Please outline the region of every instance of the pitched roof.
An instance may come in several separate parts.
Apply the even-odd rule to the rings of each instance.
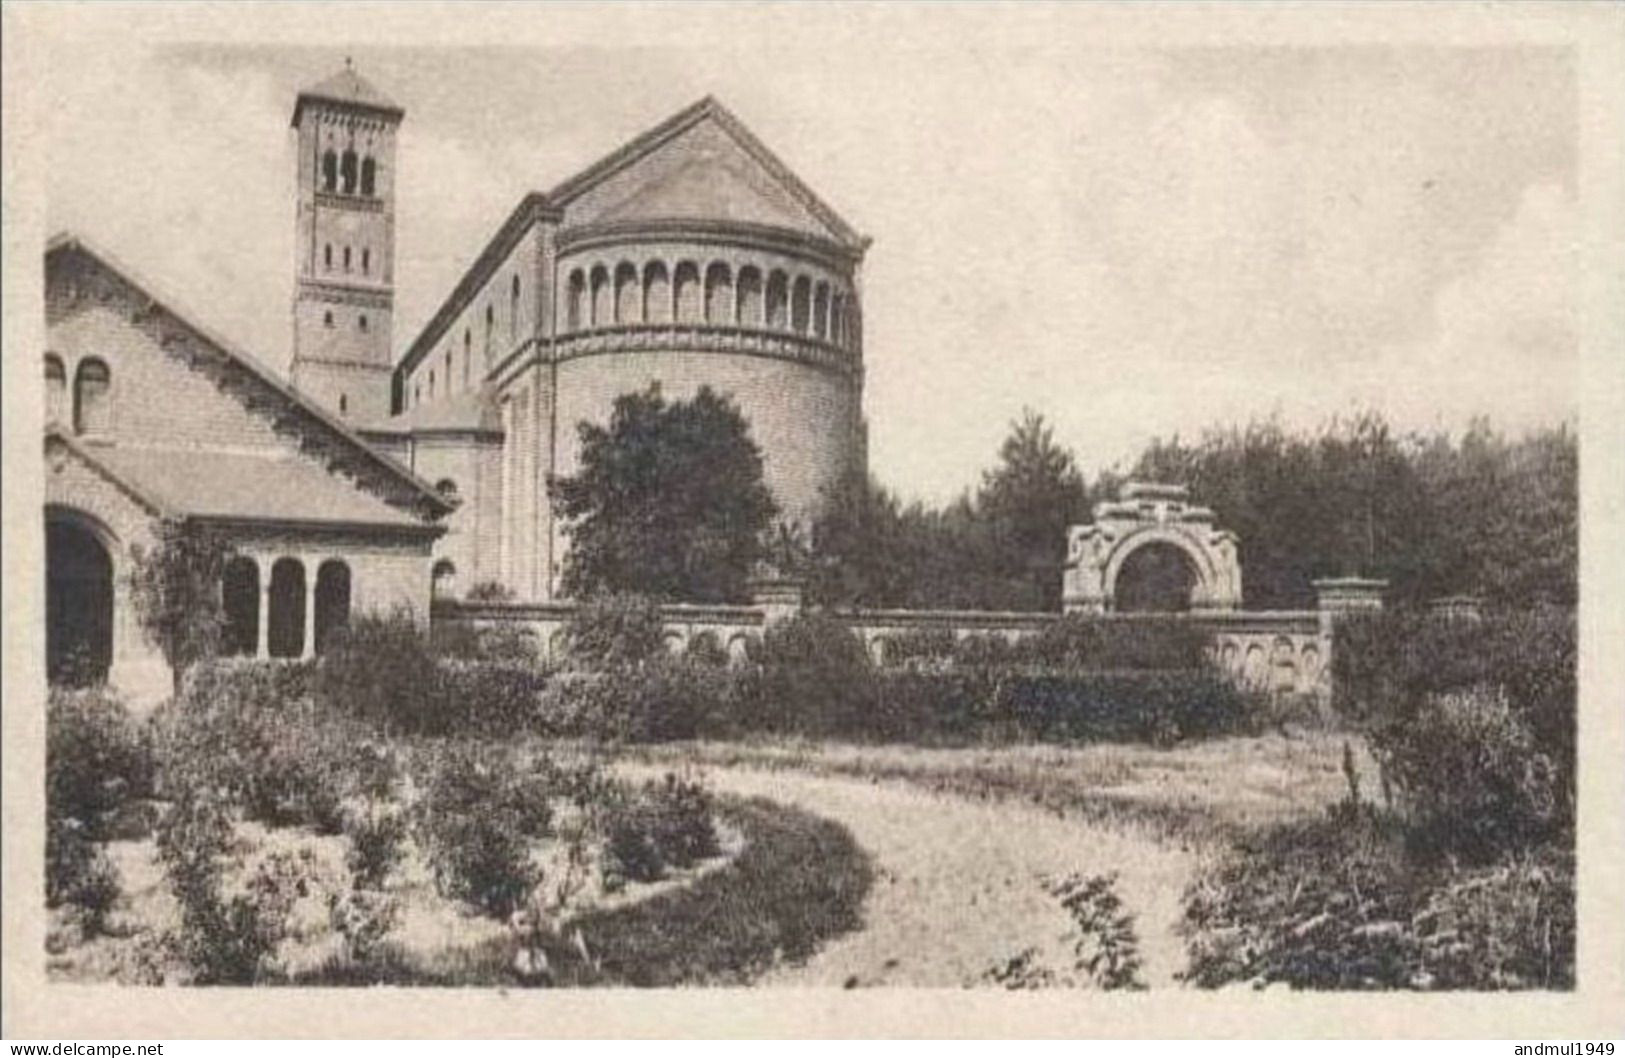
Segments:
[[[553,188],[546,196],[555,206],[563,207],[612,176],[626,169],[702,123],[710,122],[719,128],[772,177],[798,204],[819,221],[835,241],[860,253],[869,243],[805,184],[735,116],[714,97],[706,96]],[[762,198],[758,191],[751,197]]]
[[[439,530],[330,474],[325,469],[292,452],[249,453],[173,447],[153,448],[112,445],[94,447],[90,457],[118,480],[164,509],[199,518],[364,525],[386,528]]]
[[[346,457],[343,461],[351,473],[371,479],[400,499],[388,502],[398,510],[409,510],[421,517],[435,517],[448,513],[453,507],[427,482],[390,457],[373,448],[327,410],[292,387],[254,357],[194,322],[194,318],[177,307],[177,301],[100,249],[73,233],[63,232],[52,237],[47,244],[46,258],[73,251],[83,255],[147,299],[152,312],[161,310],[215,352],[223,362],[249,380],[259,394],[284,409],[317,440],[341,450]]]
[[[331,102],[373,111],[398,118],[404,117],[404,110],[351,68],[348,62],[345,68],[315,84],[302,89],[298,94],[291,124],[297,125],[304,104],[308,101]]]

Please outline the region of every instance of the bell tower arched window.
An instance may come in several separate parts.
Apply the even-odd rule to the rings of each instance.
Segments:
[[[340,168],[340,173],[343,193],[349,195],[356,193],[357,175],[357,156],[353,149],[348,149],[343,153]]]
[[[376,164],[373,158],[369,156],[361,162],[360,183],[360,194],[366,197],[371,197],[375,196]]]
[[[45,358],[46,406],[47,422],[61,422],[65,410],[66,396],[65,368],[62,360],[54,354],[48,354]]]
[[[324,152],[321,159],[321,177],[322,191],[331,192],[335,191],[337,183],[337,174],[338,162],[334,152],[330,149]]]

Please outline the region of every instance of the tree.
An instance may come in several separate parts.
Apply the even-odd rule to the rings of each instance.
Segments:
[[[175,691],[179,693],[185,673],[195,663],[218,653],[225,622],[221,590],[223,571],[231,550],[217,534],[192,522],[166,519],[157,523],[154,530],[155,545],[149,550],[137,546],[132,549],[131,593],[138,620],[149,640],[160,649],[170,667]]]
[[[1025,409],[1000,448],[998,465],[986,472],[975,505],[992,534],[994,556],[1009,585],[1009,597],[1002,608],[1055,610],[1059,608],[1067,527],[1086,519],[1090,507],[1088,490],[1070,452],[1055,442],[1051,428],[1036,411]]]
[[[563,580],[564,593],[582,598],[602,593],[635,592],[662,601],[721,602],[743,600],[752,569],[765,553],[763,538],[777,508],[763,481],[761,455],[750,437],[746,421],[731,400],[703,386],[692,400],[665,402],[656,386],[617,398],[607,427],[585,422],[578,424],[582,464],[577,475],[551,478],[547,487],[556,512],[567,525],[570,539]]]

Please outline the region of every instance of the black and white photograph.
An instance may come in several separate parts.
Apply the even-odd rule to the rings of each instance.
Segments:
[[[1594,250],[1618,235],[1617,142],[1576,28],[1621,42],[1619,8],[1440,5],[1464,30],[1374,37],[1282,4],[1301,34],[1217,32],[1231,5],[268,5],[235,20],[224,4],[127,8],[8,3],[6,26],[40,43],[26,63],[7,49],[8,114],[28,105],[27,148],[7,144],[7,651],[7,748],[40,747],[20,805],[7,766],[7,958],[40,997],[87,994],[115,1009],[220,996],[325,997],[360,1019],[370,1003],[491,993],[518,1016],[558,992],[741,993],[749,1003],[934,997],[935,1009],[1116,992],[1149,1034],[1159,1012],[1219,996],[1265,1013],[1280,996],[1547,997],[1598,1017],[1621,950],[1584,912],[1619,897],[1619,829],[1619,694],[1581,661],[1618,647],[1616,576],[1581,577],[1618,540],[1582,525],[1582,491],[1617,469],[1621,369],[1590,305],[1620,306]],[[1427,29],[1427,10],[1393,4],[1393,27]],[[1510,1022],[1479,1015],[1468,1035],[1506,1036]],[[1613,882],[1579,886],[1590,864],[1614,864]],[[494,1022],[425,1029],[481,1037]]]

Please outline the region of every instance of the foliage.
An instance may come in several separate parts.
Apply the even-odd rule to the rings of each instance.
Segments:
[[[1040,631],[1009,644],[1006,655],[1009,663],[1069,672],[1125,670],[1195,670],[1205,667],[1209,634],[1201,628],[1186,620],[1153,616],[1107,619],[1070,615],[1046,624]]]
[[[520,624],[509,622],[473,623],[465,620],[438,619],[431,623],[430,636],[431,651],[438,659],[464,661],[535,665],[539,659],[539,649],[532,631]]]
[[[103,931],[106,919],[121,891],[119,874],[101,845],[88,837],[82,824],[75,818],[49,814],[47,821],[46,844],[46,907],[71,905],[78,910],[81,924],[87,936]]]
[[[407,833],[406,819],[403,814],[384,805],[375,803],[345,817],[345,831],[350,843],[345,862],[351,874],[354,887],[364,889],[380,889],[403,855],[403,846]]]
[[[360,614],[330,638],[316,668],[315,693],[318,702],[382,726],[386,731],[393,729],[424,732],[435,731],[440,724],[437,668],[422,630],[409,610],[399,609],[387,615]]]
[[[103,688],[79,690],[52,688],[46,703],[46,782],[47,814],[54,819],[72,819],[88,840],[105,840],[120,810],[132,798],[151,796],[154,766],[152,747],[143,728],[137,725],[119,700]]]
[[[1073,936],[1074,969],[1105,990],[1140,990],[1146,987],[1139,977],[1141,963],[1133,915],[1125,911],[1115,889],[1117,875],[1112,873],[1087,877],[1076,874],[1051,881],[1047,887],[1072,917],[1075,927]]]
[[[243,891],[227,895],[224,885],[225,867],[236,859],[232,847],[232,824],[226,806],[204,790],[181,796],[159,826],[157,845],[170,887],[181,908],[181,924],[175,940],[176,949],[200,984],[255,984],[274,971],[271,961],[285,932],[286,919],[300,883],[295,866],[289,860],[273,857],[262,863]]]
[[[580,422],[580,470],[573,476],[551,478],[547,486],[557,514],[569,526],[570,548],[562,586],[567,595],[585,598],[602,592],[641,591],[663,601],[721,602],[743,599],[752,569],[763,556],[763,538],[775,512],[775,504],[762,479],[762,459],[734,402],[703,386],[691,400],[666,402],[657,388],[617,397],[608,426]]]
[[[1574,982],[1573,856],[1549,847],[1487,867],[1418,864],[1406,853],[1406,833],[1365,808],[1345,805],[1319,820],[1272,829],[1250,840],[1200,877],[1187,894],[1186,926],[1191,960],[1185,978],[1203,988],[1244,981],[1260,987],[1277,982],[1308,989],[1482,989],[1571,988]]]
[[[1054,440],[1052,428],[1034,410],[1024,408],[1021,420],[1011,424],[1011,432],[1000,446],[998,464],[984,474],[975,505],[979,516],[988,523],[999,561],[998,571],[1011,586],[1011,597],[1005,605],[1012,609],[1053,611],[1060,609],[1062,568],[1068,526],[1088,519],[1090,495],[1070,453]]]
[[[711,795],[700,782],[682,779],[674,773],[668,773],[660,780],[648,782],[635,797],[615,799],[606,814],[604,876],[613,884],[626,880],[648,882],[662,877],[667,866],[685,868],[719,853]]]
[[[1513,846],[1540,841],[1572,826],[1575,793],[1576,629],[1573,611],[1555,607],[1535,607],[1513,612],[1493,612],[1477,620],[1448,619],[1404,609],[1342,621],[1333,662],[1334,703],[1339,712],[1366,730],[1389,788],[1429,846],[1482,859]]]
[[[499,750],[476,744],[444,744],[416,808],[416,836],[434,872],[437,887],[443,895],[466,900],[492,915],[503,917],[522,905],[542,877],[530,859],[531,841],[548,836],[552,821],[551,789],[546,765],[523,770]]]
[[[640,664],[664,652],[664,618],[658,603],[646,596],[623,592],[596,595],[575,608],[563,628],[565,647],[571,661],[584,668],[599,670],[620,666]]]
[[[736,722],[746,730],[755,731],[833,734],[858,728],[869,709],[873,672],[868,654],[860,639],[838,619],[820,611],[807,611],[767,627],[749,666],[739,675],[742,685],[736,704]]]
[[[441,660],[438,667],[434,692],[436,705],[410,729],[420,734],[476,736],[505,738],[527,729],[534,721],[539,703],[550,679],[545,671],[529,663],[458,661]]]
[[[220,587],[230,552],[225,542],[210,530],[189,522],[163,519],[153,526],[154,545],[149,549],[132,546],[131,597],[139,623],[151,642],[160,649],[171,669],[177,693],[186,672],[193,664],[218,652],[226,623]]]
[[[366,964],[380,952],[384,939],[399,918],[399,907],[395,900],[381,893],[364,889],[352,889],[344,892],[330,892],[328,896],[329,926],[341,939],[345,957],[353,964]]]
[[[731,716],[737,692],[733,675],[725,669],[683,658],[660,656],[640,666],[623,666],[600,672],[564,672],[550,681],[539,700],[535,727],[543,734],[624,742],[653,742],[689,739],[708,734],[721,735],[735,731]]]
[[[511,602],[514,598],[514,592],[506,585],[496,580],[485,580],[473,584],[464,595],[465,601],[479,603],[492,602],[496,603]]]

